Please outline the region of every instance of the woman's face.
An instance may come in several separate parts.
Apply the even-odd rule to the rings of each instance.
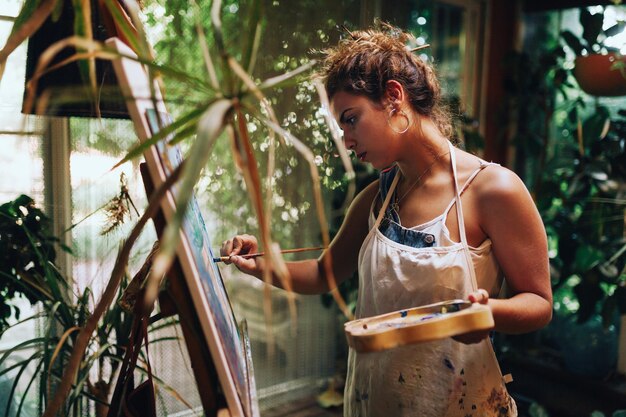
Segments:
[[[377,170],[387,168],[395,162],[396,149],[395,138],[387,123],[388,111],[380,103],[375,103],[365,96],[352,94],[341,90],[335,94],[331,101],[331,110],[344,134],[344,142],[347,149],[354,151],[359,161],[371,163]]]

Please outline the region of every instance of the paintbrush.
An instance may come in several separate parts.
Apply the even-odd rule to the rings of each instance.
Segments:
[[[307,248],[301,248],[281,250],[280,252],[281,254],[292,253],[304,252],[309,251],[322,250],[326,248],[322,247],[309,247]],[[261,256],[265,256],[266,252],[259,252],[255,253],[240,255],[233,255],[236,256],[240,256],[245,259],[253,258]],[[213,260],[215,262],[220,262],[227,261],[231,256],[222,256],[220,257],[214,257]]]

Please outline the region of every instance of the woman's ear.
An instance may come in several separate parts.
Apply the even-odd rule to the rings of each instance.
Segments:
[[[384,97],[387,103],[393,106],[399,104],[403,102],[405,98],[405,93],[402,84],[395,80],[388,80],[386,83],[386,87]]]

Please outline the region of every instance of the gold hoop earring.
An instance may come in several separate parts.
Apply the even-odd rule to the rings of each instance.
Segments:
[[[399,111],[395,108],[394,108],[390,111],[388,119],[388,124],[393,131],[398,134],[403,134],[408,131],[408,130],[410,126],[410,119],[404,110],[400,109]],[[403,129],[397,130],[393,125],[391,121],[392,117],[393,117],[394,113],[398,113],[401,116],[406,120],[406,125]]]

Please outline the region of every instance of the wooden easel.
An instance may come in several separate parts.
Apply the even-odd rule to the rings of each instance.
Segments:
[[[178,314],[204,409],[207,416],[258,417],[252,363],[245,332],[232,313],[232,309],[217,266],[212,262],[209,241],[199,209],[195,207],[180,230],[181,240],[176,252],[177,257],[169,273],[166,289],[159,299],[163,313],[171,315]],[[112,62],[139,140],[145,142],[163,127],[170,119],[158,85],[148,74],[144,66],[135,56],[134,52],[119,39],[111,38],[105,42],[108,47],[120,53],[120,57]],[[140,167],[148,197],[169,178],[182,161],[182,154],[178,148],[157,144],[144,150],[145,163]],[[170,188],[161,201],[159,214],[153,218],[158,236],[162,234],[166,224],[176,213],[176,192]],[[201,243],[195,240],[196,235],[202,235]]]
[[[197,315],[188,301],[190,297],[189,289],[183,277],[181,266],[177,258],[167,274],[167,282],[165,288],[159,295],[160,310],[164,318],[178,315],[185,342],[204,411],[206,416],[225,417],[230,416],[224,396],[220,392],[218,375],[207,345],[202,343],[203,337]],[[154,186],[145,161],[139,165],[147,196],[151,195],[154,190]],[[161,210],[153,219],[158,237],[160,238],[165,227],[165,218]]]

